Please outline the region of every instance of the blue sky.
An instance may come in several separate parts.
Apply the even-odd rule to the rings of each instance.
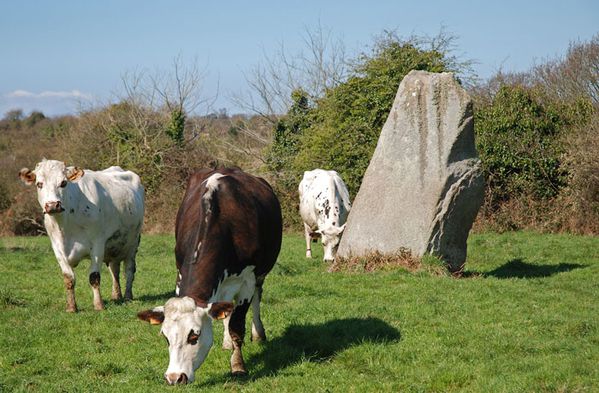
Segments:
[[[185,62],[195,59],[206,69],[204,93],[213,96],[219,86],[215,108],[228,108],[230,113],[237,110],[229,98],[232,93],[247,90],[244,74],[263,60],[263,53],[272,55],[282,42],[291,51],[300,50],[305,31],[320,25],[342,40],[350,53],[365,49],[382,30],[396,30],[402,35],[435,35],[442,26],[458,36],[457,51],[462,57],[476,60],[475,70],[480,77],[486,78],[500,68],[507,71],[524,71],[537,61],[563,54],[572,40],[587,40],[599,31],[599,1],[584,0],[564,1],[351,1],[233,1],[215,2],[182,0],[158,1],[149,0],[49,1],[1,0],[0,5],[0,117],[9,109],[20,107],[26,112],[37,109],[49,115],[76,112],[79,102],[109,102],[121,90],[121,75],[130,71],[166,69],[179,54]]]

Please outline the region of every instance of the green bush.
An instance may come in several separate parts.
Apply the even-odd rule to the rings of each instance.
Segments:
[[[288,113],[279,120],[275,126],[273,142],[267,152],[267,166],[276,176],[277,187],[281,199],[293,201],[297,198],[296,189],[304,171],[318,168],[337,170],[346,183],[352,197],[356,194],[375,148],[382,128],[392,106],[399,84],[410,70],[424,70],[433,72],[460,71],[460,65],[441,48],[424,49],[422,43],[416,39],[402,40],[393,35],[387,35],[377,41],[371,53],[361,55],[354,61],[347,79],[333,88],[327,90],[323,96],[309,100],[307,94],[301,90],[294,91],[292,98],[293,103]],[[297,216],[296,203],[283,204],[283,208],[292,210],[283,214],[292,217]]]
[[[412,70],[425,70],[433,72],[450,71],[442,51],[421,49],[413,43],[387,37],[377,43],[372,54],[360,56],[348,80],[330,91],[316,103],[311,124],[300,136],[300,146],[292,164],[294,171],[299,173],[319,167],[338,171],[346,183],[352,196],[356,194],[375,148],[382,128],[392,106],[399,84],[407,73]]]
[[[589,123],[579,127],[567,135],[564,142],[566,151],[564,155],[564,164],[568,171],[568,186],[564,193],[567,201],[572,208],[569,214],[571,224],[568,230],[580,233],[599,233],[599,113],[595,112],[593,117]]]
[[[9,208],[11,204],[11,199],[8,188],[6,186],[3,182],[0,182],[0,212],[1,212]]]
[[[102,169],[113,165],[117,165],[137,173],[142,177],[144,185],[149,194],[155,192],[159,187],[167,170],[166,165],[167,158],[181,150],[185,117],[184,113],[175,113],[161,112],[130,102],[125,101],[94,111],[87,112],[82,114],[78,123],[71,131],[75,137],[66,142],[70,145],[64,148],[73,155],[72,161],[83,167]],[[74,147],[75,140],[79,142],[76,150]]]
[[[489,104],[478,107],[475,111],[475,127],[477,148],[482,161],[487,183],[487,203],[493,210],[507,200],[521,196],[529,196],[535,199],[549,199],[555,197],[567,183],[567,173],[560,160],[565,150],[560,138],[569,128],[587,122],[593,108],[588,100],[568,102],[549,99],[540,88],[506,84],[501,86]]]
[[[295,170],[293,164],[300,148],[300,139],[306,129],[310,128],[312,111],[306,91],[299,89],[291,93],[292,104],[286,116],[278,120],[274,128],[272,144],[268,147],[265,155],[267,166],[274,176],[274,182],[273,187],[279,198],[281,204],[285,226],[299,228],[301,223],[297,214],[298,206],[298,199],[297,186],[301,178],[301,173]]]

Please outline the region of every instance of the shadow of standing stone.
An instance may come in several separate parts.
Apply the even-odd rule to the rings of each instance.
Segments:
[[[401,82],[391,111],[381,133],[377,146],[352,207],[337,255],[346,258],[377,252],[385,254],[408,248],[416,256],[431,254],[441,257],[451,271],[456,272],[462,269],[466,258],[467,238],[484,196],[484,181],[474,141],[472,102],[468,94],[456,81],[452,73],[431,73],[423,71],[411,71]]]

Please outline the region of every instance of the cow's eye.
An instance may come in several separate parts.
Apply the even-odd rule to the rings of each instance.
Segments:
[[[40,189],[43,187],[43,183],[41,182],[39,182],[35,185]]]
[[[62,188],[66,187],[67,183],[67,182],[68,181],[64,180],[60,183],[60,187]]]
[[[190,331],[187,338],[187,342],[192,345],[196,345],[198,341],[199,337],[199,333],[197,333],[192,330],[190,330]]]

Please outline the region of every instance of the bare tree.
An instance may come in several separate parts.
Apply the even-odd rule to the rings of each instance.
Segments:
[[[181,121],[180,127],[187,126],[192,128],[186,131],[187,137],[183,144],[188,143],[196,139],[202,129],[197,127],[195,122],[188,123],[184,120],[193,114],[209,114],[218,95],[218,91],[214,95],[206,96],[203,88],[207,70],[199,68],[197,59],[188,64],[184,63],[180,55],[173,59],[171,68],[166,70],[157,70],[152,73],[146,70],[136,71],[125,73],[122,78],[123,93],[118,95],[119,101],[131,104],[133,121],[141,132],[148,129],[148,112],[158,113],[167,118],[171,117],[172,122],[175,116],[179,116]],[[154,133],[155,138],[163,136]],[[163,131],[168,131],[168,128],[163,128]],[[145,135],[143,141],[148,141]]]
[[[184,63],[180,55],[173,59],[170,69],[160,69],[153,72],[146,70],[135,70],[131,72],[126,72],[121,78],[124,93],[117,94],[118,100],[130,102],[143,107],[150,108],[157,111],[164,110],[172,111],[179,110],[189,115],[194,114],[208,114],[218,96],[218,92],[210,96],[205,96],[204,81],[207,74],[206,69],[201,69],[198,65],[197,59],[188,64]]]
[[[279,115],[286,113],[291,104],[291,94],[294,90],[301,89],[313,100],[323,96],[327,90],[334,87],[343,81],[347,73],[347,66],[345,45],[340,39],[333,37],[330,31],[324,30],[320,24],[312,30],[306,28],[303,39],[305,49],[295,53],[289,53],[284,44],[280,43],[279,48],[273,56],[264,53],[264,61],[252,69],[246,76],[246,80],[249,86],[249,90],[245,95],[233,97],[233,101],[241,108],[275,122]]]
[[[157,188],[167,172],[171,178],[176,174],[182,178],[186,176],[185,169],[203,164],[193,161],[202,160],[205,156],[198,151],[194,154],[185,154],[203,148],[195,142],[206,125],[188,120],[190,115],[202,111],[208,112],[214,97],[206,97],[202,89],[205,75],[197,65],[197,61],[185,65],[180,56],[173,60],[171,69],[151,72],[144,70],[137,70],[126,73],[122,76],[122,91],[116,95],[117,103],[82,113],[74,135],[86,136],[77,150],[72,148],[73,141],[65,141],[70,145],[65,147],[65,151],[72,151],[73,158],[79,163],[93,168],[116,164],[137,170],[151,187]]]
[[[206,69],[199,69],[197,59],[193,61],[190,65],[185,66],[180,55],[173,59],[171,72],[159,72],[150,76],[150,84],[151,88],[160,98],[162,103],[170,110],[178,110],[183,111],[189,114],[193,113],[200,108],[204,108],[204,113],[208,113],[211,109],[218,95],[217,91],[214,96],[208,97],[203,96],[203,84],[206,74]]]
[[[233,141],[226,141],[223,147],[244,155],[253,161],[250,165],[256,167],[264,163],[264,147],[268,145],[272,139],[273,126],[283,114],[287,113],[292,103],[292,91],[302,90],[312,102],[323,96],[328,90],[333,88],[345,80],[348,70],[345,46],[341,39],[334,37],[330,31],[325,29],[319,24],[315,29],[306,28],[302,37],[303,49],[295,53],[288,51],[284,43],[280,43],[277,51],[272,55],[264,53],[262,62],[251,69],[245,76],[249,89],[244,94],[232,96],[232,100],[237,106],[253,115],[241,121],[237,120],[234,126],[241,137]]]
[[[565,58],[559,58],[547,61],[543,64],[536,66],[534,70],[535,74],[546,87],[548,91],[556,95],[562,99],[577,98],[583,96],[588,97],[596,107],[599,107],[599,34],[596,34],[589,42],[571,42]]]

